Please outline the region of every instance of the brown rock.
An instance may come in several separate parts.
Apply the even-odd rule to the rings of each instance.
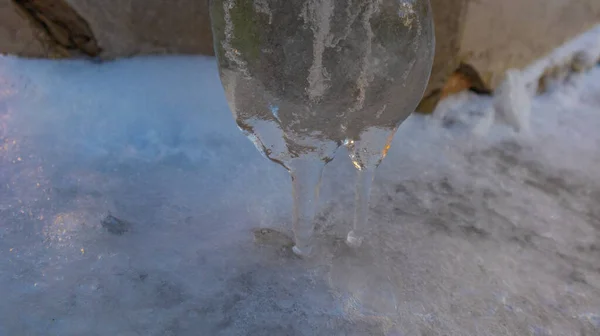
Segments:
[[[460,61],[459,56],[464,23],[464,18],[467,8],[468,0],[430,0],[434,16],[436,41],[436,51],[430,79],[428,86],[424,94],[424,98],[416,110],[426,113],[431,113],[441,98],[442,90],[448,77],[459,67]]]
[[[101,57],[105,59],[143,54],[163,54],[167,53],[190,54],[202,54],[213,55],[213,49],[207,0],[132,0],[128,1],[120,0],[66,0],[75,11],[85,19],[92,29],[100,47],[103,51]]]
[[[548,54],[553,50],[574,37],[590,29],[595,25],[600,23],[600,0],[591,0],[478,0],[469,3],[465,19],[464,32],[461,39],[459,60],[471,65],[476,69],[487,86],[494,89],[503,78],[506,70],[512,68],[523,68]]]
[[[491,92],[502,80],[507,69],[514,68],[521,69],[552,52],[556,48],[600,23],[600,0],[473,0],[469,1],[451,0],[431,0],[435,17],[437,46],[436,57],[428,89],[418,109],[422,112],[433,112],[438,101],[447,93],[455,91],[457,87],[451,88],[461,77],[463,86],[469,85],[469,89],[479,92]],[[565,64],[554,65],[558,69],[547,69],[551,76],[555,71],[567,71],[574,67],[570,61]],[[449,77],[453,83],[445,83]],[[470,68],[466,73],[464,65]],[[543,89],[544,83],[539,85]],[[576,56],[577,51],[571,56]]]
[[[106,59],[147,54],[200,54],[213,55],[213,49],[207,0],[126,0],[0,0],[0,17],[2,24],[0,32],[0,51],[30,57],[73,57],[84,55]]]
[[[460,61],[457,57],[460,51],[461,40],[463,31],[464,19],[467,7],[467,0],[431,0],[434,17],[436,37],[436,51],[429,84],[425,94],[427,96],[442,88],[447,78],[458,68]]]
[[[13,4],[11,0],[0,0],[0,53],[8,53],[17,54],[29,57],[34,57],[47,56],[46,48],[33,28],[20,14],[18,9]]]
[[[0,52],[36,57],[71,57],[80,55],[97,56],[107,59],[145,54],[213,54],[213,47],[207,0],[0,0]],[[502,79],[508,68],[521,68],[544,56],[563,43],[600,22],[600,0],[431,0],[436,27],[436,55],[428,88],[419,110],[427,112],[433,110],[441,97],[458,89],[457,85],[481,92],[490,92]],[[580,69],[579,63],[575,62],[570,68]],[[452,82],[447,84],[448,78],[453,78]]]
[[[20,12],[22,17],[38,32],[39,39],[60,55],[66,57],[78,55],[80,53],[94,57],[99,55],[101,51],[95,38],[93,33],[85,20],[63,0],[13,0],[14,7]]]

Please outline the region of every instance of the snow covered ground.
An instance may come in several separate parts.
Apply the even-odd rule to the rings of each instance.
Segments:
[[[3,56],[0,60],[0,307],[0,335],[515,335],[599,335],[600,326],[600,68],[574,78],[558,90],[533,100],[531,136],[517,136],[504,126],[494,126],[486,137],[476,136],[471,131],[491,102],[487,98],[464,94],[443,101],[444,119],[413,116],[401,126],[389,155],[377,172],[371,209],[372,234],[358,252],[346,247],[343,240],[351,224],[354,170],[343,151],[326,167],[321,208],[318,218],[318,257],[301,261],[290,252],[287,240],[277,235],[254,238],[252,229],[266,226],[289,234],[291,213],[290,180],[284,170],[262,158],[250,142],[239,133],[226,105],[213,58],[139,58],[100,65],[76,61],[32,61]]]

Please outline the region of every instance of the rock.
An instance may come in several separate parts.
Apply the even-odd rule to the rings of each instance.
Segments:
[[[252,230],[252,232],[254,239],[254,243],[262,248],[273,251],[280,257],[289,258],[296,255],[292,252],[294,245],[294,241],[292,237],[286,234],[274,229],[268,228],[257,228]]]
[[[94,57],[99,55],[101,50],[88,24],[68,3],[63,0],[19,0],[14,2],[15,6],[19,9],[23,17],[34,27],[35,27],[53,48],[64,56],[75,56],[79,53]]]
[[[268,228],[259,228],[251,230],[253,235],[255,243],[259,245],[268,246],[284,247],[291,248],[294,244],[293,239],[289,236],[281,232],[274,229]]]
[[[144,54],[198,54],[213,55],[213,49],[207,0],[133,0],[129,1],[115,0],[64,0],[71,5],[73,9],[87,21],[103,51],[100,57],[107,59]]]
[[[468,0],[430,0],[434,16],[436,43],[436,52],[429,83],[424,95],[424,97],[439,95],[448,77],[459,67],[460,63],[459,55],[464,23],[464,18],[467,8]]]
[[[467,76],[468,81],[478,83],[468,88],[478,92],[489,92],[495,89],[503,80],[508,69],[514,68],[521,69],[542,58],[571,39],[591,29],[600,22],[600,2],[596,0],[483,0],[473,1],[451,0],[431,0],[436,26],[436,55],[428,88],[418,109],[421,112],[432,112],[438,101],[446,95],[442,91],[448,88],[447,80],[456,80],[455,75],[465,75],[460,69],[466,65],[473,69]]]
[[[491,0],[470,1],[464,19],[464,31],[461,37],[460,52],[458,56],[461,61],[469,64],[477,70],[487,87],[494,89],[503,81],[506,71],[511,68],[522,69],[537,60],[547,55],[566,42],[591,29],[600,22],[600,1],[596,0]],[[571,56],[580,51],[576,49]]]
[[[8,53],[31,57],[75,57],[84,55],[106,59],[152,54],[214,54],[207,0],[25,0],[0,0],[0,53]],[[596,0],[431,0],[436,26],[436,54],[429,84],[418,110],[428,112],[434,109],[439,99],[443,98],[447,80],[465,64],[475,70],[467,79],[471,83],[480,81],[484,92],[492,90],[501,82],[507,69],[525,67],[575,36],[584,32],[600,22],[600,1]],[[575,62],[575,72],[581,68],[581,62]]]
[[[213,55],[213,49],[207,0],[134,0],[130,1],[110,0],[99,1],[87,0],[0,0],[0,17],[3,26],[0,32],[0,52],[15,54],[28,57],[75,57],[82,56],[99,57],[106,60],[121,57],[150,54],[198,54]]]
[[[35,29],[30,26],[29,22],[22,17],[19,12],[19,8],[15,7],[10,0],[0,0],[0,53],[9,53],[16,54],[28,57],[47,57],[46,48],[40,39]]]
[[[117,235],[122,235],[130,230],[131,226],[129,222],[124,221],[115,217],[110,214],[109,213],[106,217],[101,220],[101,224],[109,233]]]

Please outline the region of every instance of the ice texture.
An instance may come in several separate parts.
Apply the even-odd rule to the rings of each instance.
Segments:
[[[251,138],[261,152],[271,160],[289,168],[294,158],[309,156],[326,161],[331,160],[337,148],[343,144],[350,144],[369,138],[360,148],[360,154],[351,157],[357,166],[372,167],[380,162],[391,137],[400,123],[412,113],[422,96],[428,81],[434,54],[434,36],[431,9],[428,0],[303,0],[295,1],[263,0],[259,2],[244,0],[216,0],[211,2],[211,15],[220,74],[229,104],[239,128]]]
[[[494,95],[494,103],[495,117],[500,121],[510,126],[517,132],[528,132],[531,112],[531,94],[527,88],[527,84],[524,77],[518,69],[509,69],[506,72],[504,81],[498,87]]]
[[[365,181],[386,155],[394,134],[398,127],[415,109],[427,85],[434,57],[434,39],[433,18],[429,0],[299,0],[295,1],[265,0],[258,2],[243,0],[213,0],[210,9],[219,71],[228,102],[238,126],[264,156],[289,170],[292,178],[294,204],[293,208],[294,250],[298,255],[311,255],[315,215],[323,166],[333,158],[338,148],[344,144],[349,148],[351,160],[359,171],[370,171],[357,177],[356,218],[349,240],[354,245],[361,241],[361,233],[367,226],[367,213],[371,181]]]
[[[505,75],[505,78],[495,91],[491,104],[483,109],[483,114],[478,123],[473,126],[472,130],[474,134],[481,136],[486,136],[493,125],[502,125],[510,128],[515,132],[525,135],[529,135],[532,98],[533,93],[528,87],[525,77],[521,71],[516,69],[508,69]],[[442,108],[440,112],[434,113],[437,115],[444,114],[440,117],[444,118],[449,111]],[[463,96],[468,93],[462,93]]]
[[[75,61],[39,61],[0,57],[0,335],[536,335],[596,335],[600,332],[599,214],[600,190],[600,68],[573,78],[571,84],[532,100],[531,137],[518,139],[509,128],[493,126],[485,137],[475,137],[469,131],[492,101],[466,93],[443,102],[448,112],[443,123],[432,123],[430,118],[413,114],[401,125],[385,160],[375,174],[370,212],[371,232],[358,253],[343,242],[352,219],[354,169],[343,151],[325,168],[316,232],[318,253],[313,260],[299,260],[290,251],[290,241],[276,232],[289,232],[291,203],[289,179],[284,169],[263,159],[235,126],[225,100],[214,58],[141,58],[98,64]],[[109,215],[128,224],[123,234],[112,234],[101,222]]]

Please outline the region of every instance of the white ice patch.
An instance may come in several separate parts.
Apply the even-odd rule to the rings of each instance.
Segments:
[[[513,128],[516,132],[528,133],[529,129],[531,110],[531,102],[532,98],[528,90],[526,81],[519,70],[511,69],[506,72],[505,79],[496,90],[493,100],[493,107],[495,111],[495,117],[498,121],[506,124]]]
[[[500,330],[513,336],[534,329],[536,321],[551,321],[543,327],[552,335],[598,334],[600,298],[597,290],[598,202],[600,198],[600,67],[574,78],[572,87],[533,98],[531,121],[532,140],[525,145],[506,136],[506,127],[495,127],[486,138],[473,140],[461,127],[426,127],[427,116],[412,115],[400,126],[388,155],[375,174],[370,215],[373,229],[361,252],[351,253],[340,243],[352,222],[355,171],[343,147],[325,169],[319,211],[317,240],[322,252],[315,261],[300,261],[275,248],[254,244],[250,229],[267,226],[285,232],[290,229],[291,203],[289,173],[261,156],[237,129],[229,111],[213,57],[146,57],[96,64],[79,61],[45,61],[0,57],[0,293],[0,335],[87,335],[147,335],[344,334],[367,335],[417,335],[425,331],[435,334],[480,335]],[[466,93],[451,104],[443,103],[455,125],[468,124],[492,104],[491,99]],[[121,235],[112,234],[99,221],[107,211],[131,224],[131,230]]]

